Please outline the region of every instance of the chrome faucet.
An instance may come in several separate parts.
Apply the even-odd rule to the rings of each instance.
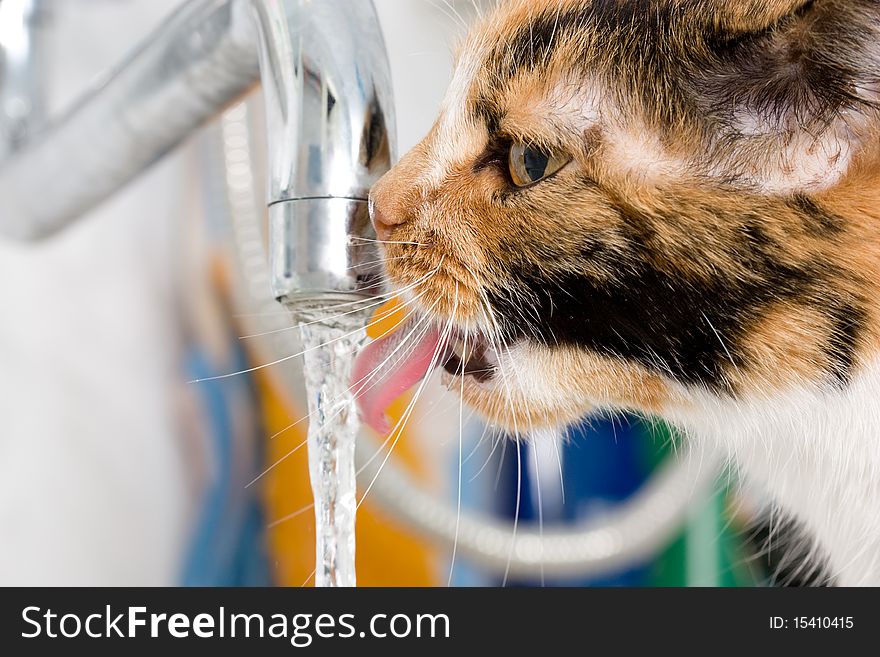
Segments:
[[[275,297],[289,304],[341,294],[369,294],[377,284],[377,252],[367,210],[368,189],[389,168],[396,152],[390,69],[374,5],[367,0],[194,0],[186,3],[101,84],[84,95],[63,118],[47,125],[32,127],[26,139],[7,140],[0,157],[0,235],[31,241],[52,235],[114,193],[260,81],[265,99],[269,159],[268,168],[269,251]],[[18,4],[29,7],[34,0],[14,0]]]

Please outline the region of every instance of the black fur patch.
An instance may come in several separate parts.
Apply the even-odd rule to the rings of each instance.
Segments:
[[[825,587],[834,585],[826,555],[816,555],[816,550],[812,548],[812,540],[803,525],[790,518],[772,518],[768,514],[753,522],[746,529],[747,542],[751,544],[755,552],[755,560],[764,567],[770,584],[774,586],[789,587]]]
[[[536,13],[532,21],[522,27],[511,37],[500,44],[490,60],[499,74],[500,80],[508,80],[517,75],[530,71],[546,62],[552,53],[553,45],[565,38],[573,32],[584,30],[591,19],[591,11],[583,8]]]
[[[804,219],[804,226],[811,235],[823,237],[839,233],[844,229],[844,222],[842,218],[828,212],[810,198],[802,194],[795,194],[789,202],[790,207],[796,210]]]
[[[525,262],[505,263],[511,282],[508,288],[490,292],[490,302],[503,319],[507,341],[526,338],[545,345],[577,345],[605,355],[628,360],[684,384],[704,386],[717,392],[734,393],[724,373],[746,365],[742,345],[752,327],[781,302],[813,308],[830,318],[833,329],[821,347],[829,359],[828,373],[844,384],[852,373],[859,341],[868,316],[863,302],[838,295],[833,281],[841,275],[831,263],[812,262],[798,266],[784,265],[776,255],[781,246],[767,236],[757,224],[744,223],[740,256],[743,265],[755,275],[748,281],[719,272],[712,278],[697,282],[658,269],[651,264],[663,255],[651,252],[652,221],[635,212],[622,209],[629,248],[625,254],[617,253],[616,279],[605,283],[578,272],[550,275],[544,269]],[[604,251],[598,247],[583,257],[591,262]],[[507,252],[517,252],[512,244]]]
[[[833,331],[822,347],[831,364],[831,372],[841,384],[845,384],[849,379],[855,363],[855,357],[861,332],[868,319],[867,311],[861,306],[847,301],[840,301],[826,310],[832,319]]]
[[[486,128],[489,135],[494,135],[498,132],[502,117],[502,112],[489,98],[482,96],[473,103],[472,112],[477,121],[482,123]]]
[[[669,277],[643,266],[612,285],[597,285],[588,278],[571,275],[548,280],[533,270],[521,269],[512,273],[517,287],[490,296],[491,303],[505,319],[508,340],[528,336],[546,345],[576,345],[641,364],[651,370],[666,374],[683,383],[702,384],[714,389],[723,389],[725,346],[735,354],[734,341],[745,319],[725,310],[719,302],[724,291],[718,284],[695,287],[684,285],[680,279]]]

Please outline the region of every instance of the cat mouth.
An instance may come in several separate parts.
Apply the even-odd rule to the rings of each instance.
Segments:
[[[450,337],[445,348],[441,366],[446,372],[454,377],[458,376],[471,377],[481,383],[488,381],[495,376],[498,365],[497,351],[491,347],[488,339],[481,334],[473,334],[469,335],[455,331]]]
[[[458,330],[442,331],[433,326],[419,331],[419,320],[411,320],[389,334],[374,340],[361,351],[355,360],[350,388],[355,396],[364,422],[383,435],[391,429],[385,411],[392,402],[412,387],[420,383],[436,368],[440,367],[455,380],[471,379],[478,384],[487,382],[495,376],[498,366],[498,355],[488,338],[481,334],[465,333]]]

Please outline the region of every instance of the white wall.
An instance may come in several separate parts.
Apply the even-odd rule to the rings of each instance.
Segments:
[[[171,383],[175,380],[178,342],[173,271],[174,226],[182,220],[193,169],[183,152],[163,163],[68,231],[44,244],[28,247],[0,242],[0,584],[167,584],[176,580],[193,508],[194,492],[189,488],[177,427]],[[173,0],[130,0],[126,2],[57,2],[57,31],[52,42],[53,106],[62,107],[93,77],[124,54],[177,2]],[[51,194],[53,181],[46,179],[45,194]]]

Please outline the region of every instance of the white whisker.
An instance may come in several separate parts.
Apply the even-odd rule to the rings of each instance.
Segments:
[[[382,240],[357,236],[350,236],[348,241],[356,241],[380,244],[393,244],[412,245],[424,247],[432,247],[432,245],[428,243],[417,242],[413,241],[386,240]]]
[[[268,529],[272,529],[283,523],[301,515],[309,510],[314,508],[314,503],[311,503],[295,511],[273,521],[265,527]]]
[[[455,534],[448,578],[447,586],[451,586],[457,549],[461,515],[462,479],[463,435],[463,418],[464,396],[465,367],[466,363],[464,358],[467,354],[467,341],[468,333],[465,329],[463,339],[461,370],[461,380],[459,412],[458,424],[459,424],[457,497]],[[456,291],[455,308],[458,304],[458,283],[456,283]]]

